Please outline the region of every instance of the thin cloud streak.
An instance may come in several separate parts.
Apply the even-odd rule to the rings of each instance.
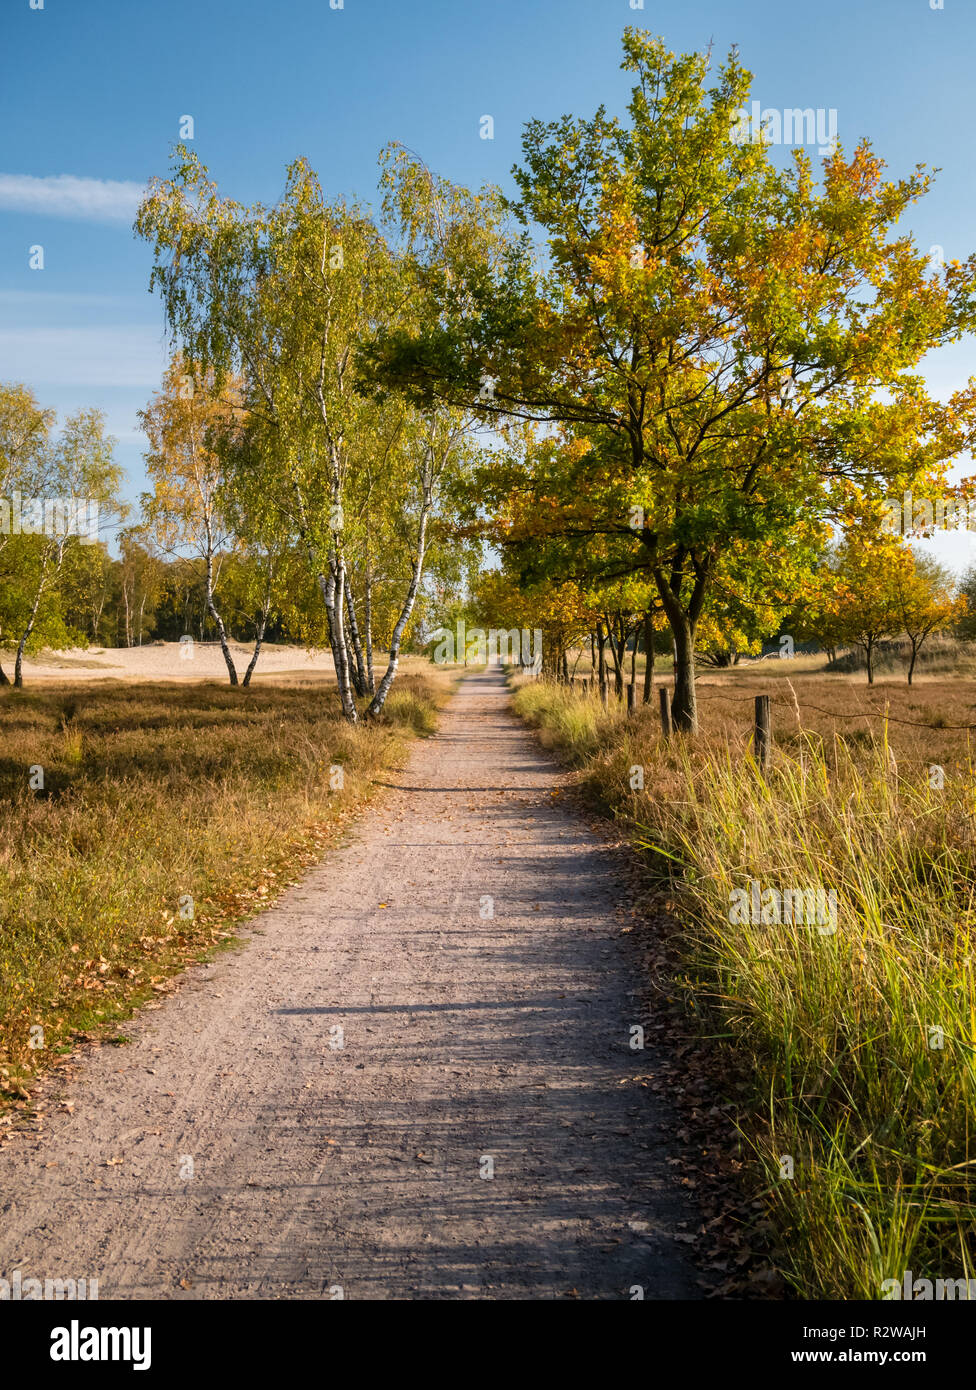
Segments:
[[[106,180],[63,175],[41,177],[0,173],[0,210],[106,223],[131,224],[145,191],[143,186],[134,182]]]

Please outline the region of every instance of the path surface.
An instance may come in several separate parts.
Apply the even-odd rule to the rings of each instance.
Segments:
[[[501,676],[490,671],[467,679],[451,701],[437,738],[420,743],[342,847],[260,918],[245,949],[188,971],[178,992],[124,1028],[131,1045],[97,1050],[62,1087],[75,1108],[53,1113],[42,1136],[19,1135],[0,1152],[0,1277],[99,1278],[101,1298],[329,1298],[340,1287],[346,1298],[629,1298],[635,1284],[651,1299],[701,1296],[678,1237],[695,1223],[666,1174],[668,1118],[634,1078],[651,1069],[649,1054],[629,1051],[629,1024],[642,1018],[635,948],[613,912],[625,893],[612,853],[554,796],[560,773],[510,713]],[[480,916],[483,897],[493,898],[494,917]]]

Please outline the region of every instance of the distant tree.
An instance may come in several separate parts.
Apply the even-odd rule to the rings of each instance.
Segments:
[[[932,633],[950,628],[963,610],[965,602],[957,596],[955,579],[952,573],[929,557],[913,554],[911,566],[898,567],[894,577],[895,592],[900,623],[910,643],[910,655],[907,671],[907,683],[911,685],[918,656],[925,642]]]
[[[59,585],[64,619],[67,626],[82,633],[91,645],[106,641],[110,623],[114,622],[114,611],[119,594],[119,582],[120,564],[110,556],[105,542],[92,545],[78,545],[71,548],[67,554]]]
[[[10,535],[4,548],[6,628],[19,631],[14,668],[14,686],[22,686],[24,654],[46,628],[52,643],[56,632],[69,641],[61,609],[59,585],[72,548],[98,539],[89,530],[118,508],[121,471],[113,460],[112,442],[104,433],[104,419],[99,411],[83,410],[67,418],[59,435],[53,436],[49,414],[34,436],[29,457],[22,457],[11,471],[10,479],[24,498],[19,535]]]
[[[219,390],[212,376],[177,354],[166,369],[161,388],[139,416],[151,447],[145,456],[153,491],[142,496],[146,530],[163,550],[173,553],[189,551],[203,562],[206,608],[214,624],[232,687],[239,682],[223,618],[214,597],[222,558],[235,541],[223,496],[224,470],[218,446],[219,435],[233,427],[237,391],[232,380]]]
[[[48,445],[50,432],[55,419],[55,412],[41,408],[33,394],[26,386],[13,383],[0,384],[0,506],[5,507],[4,524],[0,529],[0,561],[14,534],[12,526],[13,493],[20,491],[42,472],[41,458]],[[12,590],[16,587],[17,563],[7,566],[4,573],[5,602],[0,601],[0,633],[6,630],[20,631],[19,621],[12,617],[18,601]],[[0,687],[11,682],[0,664]]]
[[[960,602],[959,614],[954,627],[954,634],[964,640],[976,640],[976,565],[973,565],[963,574],[958,584],[958,595]]]
[[[598,615],[578,586],[568,583],[556,587],[545,582],[529,587],[518,578],[501,570],[489,570],[480,577],[471,596],[470,610],[473,620],[483,627],[509,632],[523,629],[542,632],[542,669],[554,677],[564,676],[567,672],[567,651],[581,643],[599,620]]]
[[[119,585],[119,604],[117,617],[123,624],[124,646],[141,646],[163,592],[166,574],[162,559],[143,543],[145,536],[142,528],[138,527],[120,532],[121,559],[118,571]]]
[[[898,540],[862,531],[851,531],[838,549],[834,583],[824,603],[825,627],[831,631],[838,644],[857,647],[864,652],[869,685],[874,683],[874,661],[879,643],[898,634],[903,628],[902,606],[899,595],[908,592],[913,566],[912,552]]]

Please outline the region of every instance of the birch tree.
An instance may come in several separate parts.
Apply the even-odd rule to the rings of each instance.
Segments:
[[[351,723],[360,718],[356,695],[368,698],[367,718],[379,714],[395,678],[403,636],[415,605],[427,551],[430,522],[443,473],[459,455],[463,432],[456,414],[432,406],[414,413],[407,428],[395,401],[371,391],[360,348],[384,324],[413,322],[417,312],[416,286],[368,213],[341,200],[326,201],[316,175],[303,159],[289,166],[283,198],[274,208],[246,207],[222,198],[195,156],[180,147],[172,179],[153,181],[138,217],[137,230],[155,246],[152,284],[162,293],[169,331],[185,356],[213,374],[216,386],[237,373],[253,446],[240,454],[241,467],[256,474],[241,486],[274,499],[283,525],[296,539],[322,595],[342,712]],[[377,515],[405,499],[409,505],[409,562],[385,671],[377,685],[372,670],[372,573]],[[354,590],[357,572],[367,585],[362,606]]]
[[[230,379],[219,390],[213,376],[177,354],[164,374],[162,387],[139,417],[151,447],[144,457],[154,491],[142,495],[142,505],[146,528],[165,552],[189,552],[203,563],[206,608],[215,627],[231,685],[238,686],[238,676],[224,621],[215,598],[221,563],[235,541],[222,494],[224,474],[216,437],[233,425],[236,402],[236,384]]]
[[[13,523],[14,493],[30,487],[42,474],[41,458],[48,445],[49,437],[55,416],[53,411],[42,409],[31,391],[22,384],[0,384],[0,510],[2,517],[0,528],[0,556],[10,543]],[[10,681],[0,664],[0,686],[10,685]],[[11,575],[7,580],[8,585],[15,581]]]
[[[71,546],[98,541],[98,527],[107,523],[113,513],[122,512],[117,499],[122,475],[113,458],[113,442],[104,432],[104,417],[96,410],[82,410],[67,418],[60,433],[38,441],[28,460],[22,461],[12,477],[21,493],[20,532],[5,557],[8,581],[20,590],[20,617],[14,667],[14,686],[22,687],[24,655],[48,604],[51,609],[49,616],[60,622],[60,613],[56,602],[58,582]],[[11,551],[15,556],[15,565],[10,566]]]

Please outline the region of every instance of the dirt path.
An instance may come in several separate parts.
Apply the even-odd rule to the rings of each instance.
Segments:
[[[41,1136],[19,1135],[0,1151],[0,1277],[99,1278],[101,1298],[329,1298],[340,1287],[347,1298],[629,1298],[635,1284],[651,1299],[701,1296],[679,1239],[695,1222],[667,1178],[668,1118],[634,1078],[654,1067],[649,1054],[629,1050],[629,1025],[642,1019],[634,948],[613,913],[625,893],[613,855],[553,795],[560,773],[509,713],[502,678],[491,672],[468,677],[451,703],[437,738],[418,745],[350,839],[260,919],[246,949],[189,971],[178,993],[124,1029],[131,1045],[100,1048],[61,1089],[75,1108],[55,1111]],[[494,917],[480,916],[484,896],[493,898]]]

